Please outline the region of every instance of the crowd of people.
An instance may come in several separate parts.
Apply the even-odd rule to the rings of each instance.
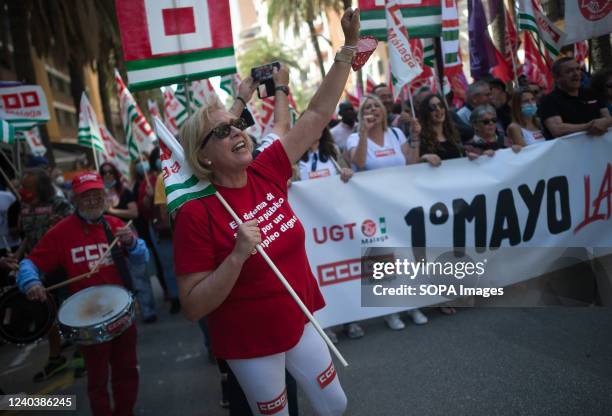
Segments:
[[[58,305],[70,295],[91,286],[111,283],[127,287],[134,292],[143,324],[154,324],[158,316],[150,278],[156,275],[172,315],[182,310],[188,319],[199,322],[210,354],[217,359],[226,383],[233,379],[233,388],[241,389],[247,397],[230,395],[221,400],[237,414],[287,411],[295,397],[295,383],[301,386],[319,414],[341,414],[346,407],[346,399],[326,345],[260,256],[251,255],[262,238],[261,226],[255,219],[231,226],[235,235],[227,227],[235,221],[216,198],[192,200],[183,205],[173,218],[167,213],[159,146],[132,164],[130,178],[123,177],[111,162],[101,163],[98,172],[81,172],[69,183],[42,158],[33,158],[16,182],[20,198],[7,190],[0,191],[0,209],[3,215],[2,286],[16,284],[28,299],[42,301],[52,295]],[[337,107],[338,118],[332,117],[348,77],[359,29],[359,17],[349,11],[341,19],[346,43],[306,110],[294,126],[290,125],[288,96],[289,74],[285,67],[274,71],[275,93],[274,127],[261,138],[249,137],[244,131],[253,120],[244,105],[250,101],[256,86],[251,78],[244,79],[231,110],[216,106],[199,110],[182,128],[179,137],[195,175],[211,181],[232,207],[241,214],[248,212],[260,201],[287,197],[292,181],[311,180],[336,175],[347,184],[356,172],[422,163],[438,167],[447,159],[493,157],[496,151],[510,147],[517,154],[522,148],[582,130],[595,137],[604,134],[612,125],[612,71],[594,75],[590,81],[591,88],[582,88],[584,73],[573,58],[560,58],[552,67],[556,88],[546,95],[540,86],[526,82],[512,90],[498,79],[477,80],[468,87],[465,106],[453,109],[449,99],[424,86],[412,92],[412,98],[398,108],[388,85],[380,84],[356,108],[348,100]],[[113,341],[80,348],[81,372],[87,374],[89,399],[93,415],[132,414],[138,391],[135,324]],[[312,313],[325,305],[307,260],[302,226],[283,234],[284,242],[270,245],[267,250]],[[90,278],[48,295],[44,287],[88,271],[88,262],[79,262],[71,250],[86,243],[110,245],[114,236],[121,242],[109,263]],[[66,343],[55,324],[48,333],[49,357],[45,367],[33,376],[35,381],[44,381],[68,367],[62,350]],[[406,327],[399,313],[383,317],[390,330],[401,330]],[[364,331],[357,321],[343,325],[348,338],[364,337]],[[418,325],[427,324],[428,317],[415,308],[406,314]],[[286,218],[295,217],[288,201],[279,208]],[[338,341],[337,332],[330,328],[325,331],[333,343]],[[457,312],[448,305],[439,308],[447,316]],[[112,387],[113,414],[107,386],[110,380]],[[268,382],[261,384],[259,374],[266,374]]]

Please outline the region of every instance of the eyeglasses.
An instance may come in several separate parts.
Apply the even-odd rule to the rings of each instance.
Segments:
[[[104,177],[104,175],[113,174],[113,171],[111,170],[102,170],[101,172]]]
[[[490,119],[483,119],[479,121],[481,124],[486,125],[495,124],[497,123],[497,119],[496,118],[492,118]]]
[[[200,147],[201,150],[206,144],[211,137],[220,140],[228,137],[231,131],[231,127],[235,127],[241,131],[245,130],[248,126],[247,122],[242,118],[237,118],[229,122],[225,122],[220,124],[211,130],[204,138]]]
[[[442,110],[446,109],[442,103],[431,103],[430,102],[429,107],[430,112],[433,112],[439,109]]]

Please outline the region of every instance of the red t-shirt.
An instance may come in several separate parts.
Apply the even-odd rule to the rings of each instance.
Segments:
[[[62,220],[49,230],[36,245],[33,250],[27,257],[44,273],[49,273],[60,268],[65,270],[69,278],[88,272],[92,268],[109,246],[108,240],[104,231],[102,224],[87,224],[73,214]],[[71,284],[68,289],[74,293],[91,286],[106,284],[124,285],[110,254],[109,254],[102,263],[98,271],[90,277]],[[114,235],[118,229],[126,225],[116,217],[104,215]]]
[[[264,356],[286,351],[295,346],[301,337],[307,319],[263,258],[257,253],[247,259],[231,292],[221,305],[208,315],[208,324],[214,356],[225,359],[240,359]],[[276,141],[247,168],[247,185],[242,188],[227,188],[220,186],[215,187],[243,221],[258,219],[262,237],[262,246],[303,302],[311,312],[321,309],[325,304],[310,268],[305,248],[305,235],[303,227],[292,210],[287,199],[287,181],[292,174],[291,165],[280,141]],[[181,207],[176,218],[174,240],[174,261],[177,275],[215,270],[234,249],[236,226],[230,215],[214,195],[188,202]]]

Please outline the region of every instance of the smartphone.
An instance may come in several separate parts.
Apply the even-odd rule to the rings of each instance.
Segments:
[[[277,61],[257,67],[251,69],[251,76],[253,80],[261,84],[262,83],[269,79],[272,79],[273,71],[274,68],[280,69],[280,63]]]
[[[266,98],[274,95],[275,84],[272,78],[274,68],[280,69],[280,63],[277,61],[271,63],[257,67],[251,69],[251,76],[255,82],[259,84],[257,88],[257,94],[260,99]]]

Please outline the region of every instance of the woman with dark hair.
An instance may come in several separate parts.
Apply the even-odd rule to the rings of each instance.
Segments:
[[[125,221],[133,220],[138,218],[139,212],[136,200],[133,193],[124,185],[122,176],[116,167],[111,162],[104,162],[100,167],[100,174],[103,180],[107,195],[108,207],[106,212],[110,215],[117,217]],[[157,317],[155,309],[155,304],[152,287],[150,283],[149,276],[146,271],[146,264],[133,265],[129,262],[128,265],[135,290],[137,300],[139,304],[143,322],[148,323],[156,321]]]
[[[320,137],[301,158],[298,164],[300,180],[313,179],[340,174],[342,182],[347,182],[353,176],[353,170],[346,168],[342,168],[338,172],[337,163],[339,155],[339,151],[336,146],[330,131],[328,127],[325,127]]]
[[[425,161],[434,166],[439,166],[442,160],[464,157],[464,151],[460,143],[460,138],[459,133],[452,122],[451,117],[447,117],[448,113],[445,105],[439,96],[435,94],[430,94],[423,98],[420,104],[418,114],[421,125],[421,143],[420,150],[421,156],[420,160]]]
[[[509,126],[507,130],[508,137],[512,145],[524,146],[539,143],[543,143],[545,139],[541,130],[541,124],[536,114],[538,108],[536,98],[530,88],[522,88],[512,94],[511,103],[511,112],[513,121]]]
[[[100,167],[100,174],[104,182],[110,204],[107,213],[124,220],[130,220],[138,217],[138,209],[136,201],[132,192],[124,185],[122,176],[116,167],[111,162],[104,162]]]

